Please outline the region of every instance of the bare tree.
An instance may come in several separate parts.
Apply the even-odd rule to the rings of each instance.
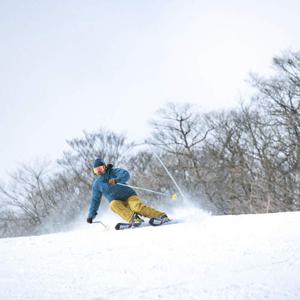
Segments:
[[[190,179],[195,176],[199,179],[201,177],[199,173],[198,159],[199,151],[203,142],[204,142],[212,128],[208,127],[208,123],[206,121],[207,116],[199,114],[192,105],[188,104],[181,105],[181,104],[168,103],[165,108],[159,110],[155,118],[150,123],[153,128],[152,136],[147,141],[148,144],[156,147],[169,154],[173,154],[177,161],[177,164],[184,168],[184,174],[188,177],[191,172],[195,173]]]
[[[194,191],[198,191],[195,195],[197,202],[206,202],[202,204],[211,208],[211,203],[208,203],[204,197],[199,197],[199,189],[201,190],[206,179],[203,175],[201,167],[202,163],[202,148],[208,138],[209,134],[213,129],[207,121],[208,116],[204,114],[200,114],[191,104],[180,104],[168,103],[165,107],[158,111],[154,119],[150,123],[153,128],[152,135],[147,141],[148,145],[154,146],[156,150],[161,150],[160,154],[169,169],[181,186],[193,197]]]
[[[294,205],[299,208],[300,188],[300,53],[288,52],[281,57],[275,57],[273,61],[276,73],[272,78],[261,78],[252,74],[252,84],[257,87],[260,93],[258,97],[254,100],[267,117],[269,124],[277,130],[272,139],[276,139],[276,145],[272,148],[277,150],[277,157],[273,158],[277,160],[277,170],[280,170],[280,180],[276,181],[283,187],[284,193],[281,193],[283,197],[290,200],[290,205]],[[292,191],[292,195],[288,191]]]
[[[28,165],[24,165],[11,176],[11,181],[9,186],[0,185],[0,193],[2,200],[6,207],[6,210],[1,218],[2,226],[9,226],[10,228],[15,227],[8,232],[14,231],[19,233],[22,232],[28,232],[28,228],[34,228],[41,224],[44,217],[49,215],[50,211],[56,204],[55,198],[45,192],[48,187],[48,179],[49,163],[42,162],[34,166]],[[22,228],[17,228],[19,226]]]

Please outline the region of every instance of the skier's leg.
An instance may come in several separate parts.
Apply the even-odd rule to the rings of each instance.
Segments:
[[[112,211],[116,213],[122,218],[128,222],[131,222],[133,217],[134,213],[128,206],[127,201],[115,200],[114,200],[110,203],[110,207]]]
[[[163,216],[166,215],[165,213],[157,210],[151,207],[146,205],[141,202],[139,197],[135,195],[130,197],[129,197],[127,201],[129,206],[132,211],[146,217],[151,218],[158,218]]]

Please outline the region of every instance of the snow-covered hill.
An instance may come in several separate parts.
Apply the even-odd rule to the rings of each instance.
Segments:
[[[224,216],[210,216],[202,214],[192,218],[193,222],[186,220],[181,223],[159,227],[146,227],[127,231],[103,230],[101,224],[83,224],[81,228],[70,232],[33,237],[13,238],[0,240],[0,298],[4,300],[89,299],[99,300],[116,299],[190,299],[250,299],[295,300],[300,298],[300,212],[263,215]]]

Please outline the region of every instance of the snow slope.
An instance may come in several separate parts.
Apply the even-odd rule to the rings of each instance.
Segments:
[[[109,230],[105,232],[100,224],[85,224],[80,228],[71,232],[32,237],[4,239],[0,240],[0,299],[12,300],[25,299],[35,300],[58,299],[92,299],[96,300],[119,299],[230,299],[300,299],[300,212],[263,215],[217,216],[199,215],[193,223],[185,221],[176,224],[159,227],[147,227],[122,231]]]

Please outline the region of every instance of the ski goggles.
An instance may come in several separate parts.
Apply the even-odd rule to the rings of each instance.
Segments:
[[[98,175],[104,172],[105,170],[105,165],[103,165],[93,168],[93,170],[94,174]]]

